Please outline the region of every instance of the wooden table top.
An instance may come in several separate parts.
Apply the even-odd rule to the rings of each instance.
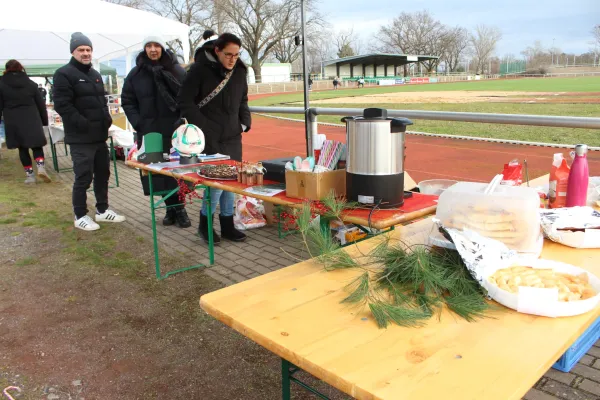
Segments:
[[[566,350],[600,315],[600,308],[580,316],[554,319],[523,314],[500,306],[500,310],[492,314],[496,319],[485,319],[470,323],[444,311],[439,322],[435,317],[423,328],[402,328],[394,325],[386,329],[379,329],[369,313],[339,303],[348,293],[342,288],[361,272],[354,270],[326,272],[313,261],[309,260],[202,296],[200,306],[211,315],[274,353],[333,386],[359,399],[476,399],[497,400],[520,399],[559,358]],[[541,258],[571,263],[600,276],[600,250],[577,250],[546,241]],[[391,235],[408,243],[425,243],[434,226],[430,218],[397,228]],[[379,242],[377,237],[347,248],[348,252],[368,251]]]
[[[399,209],[381,210],[374,211],[369,220],[370,209],[355,209],[344,214],[343,219],[345,223],[371,227],[380,230],[384,230],[399,224],[404,224],[435,213],[438,196],[425,195],[414,192],[413,197],[405,200],[405,205]],[[301,207],[303,200],[288,197],[283,193],[272,197],[244,192],[250,186],[233,181],[221,181],[204,179],[193,173],[181,174],[166,170],[160,170],[152,169],[150,165],[128,160],[125,164],[130,167],[165,175],[197,184],[201,184],[209,187],[256,198],[272,204],[290,207]],[[409,175],[405,172],[405,188],[413,189],[416,185]],[[264,184],[272,184],[277,182],[265,181]]]

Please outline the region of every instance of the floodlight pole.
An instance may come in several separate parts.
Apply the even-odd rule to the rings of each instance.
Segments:
[[[306,145],[307,156],[313,156],[313,148],[312,137],[313,133],[310,128],[311,123],[314,116],[309,115],[309,109],[310,105],[309,100],[309,74],[307,70],[306,40],[305,29],[305,0],[301,0],[301,32],[302,48],[303,70],[303,80],[304,102],[304,110]]]

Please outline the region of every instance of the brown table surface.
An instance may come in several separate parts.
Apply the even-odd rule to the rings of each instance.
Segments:
[[[405,205],[397,209],[385,210],[377,210],[373,212],[369,221],[370,209],[357,209],[349,211],[343,215],[344,222],[364,226],[370,226],[376,229],[383,230],[399,224],[405,224],[436,212],[438,196],[426,195],[418,193],[414,193],[412,198],[405,200]],[[209,187],[256,198],[276,205],[292,207],[301,207],[303,200],[288,197],[283,193],[272,197],[244,192],[249,186],[233,181],[222,181],[205,179],[191,173],[185,174],[175,173],[168,169],[160,170],[152,169],[150,165],[145,164],[134,161],[127,161],[126,165],[133,168],[173,177],[177,179],[188,181],[195,184],[201,184]],[[405,188],[413,189],[416,185],[410,176],[405,172]],[[265,181],[264,184],[273,184],[278,182]],[[207,164],[217,164],[218,163],[205,163]]]
[[[201,296],[200,306],[212,316],[269,350],[342,391],[359,399],[412,399],[501,400],[520,399],[600,315],[600,308],[579,316],[555,319],[518,313],[503,307],[492,315],[496,318],[469,323],[444,311],[440,320],[434,318],[423,328],[402,328],[394,325],[386,329],[379,329],[368,312],[356,310],[339,302],[348,294],[343,287],[361,272],[356,270],[325,271],[314,261],[310,260]],[[573,264],[600,276],[600,249],[579,250],[546,241],[541,257]],[[425,243],[434,226],[429,218],[396,229],[391,235],[408,243]],[[377,237],[346,249],[353,254],[368,251],[379,242]]]

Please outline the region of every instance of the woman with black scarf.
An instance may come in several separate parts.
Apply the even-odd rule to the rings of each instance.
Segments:
[[[223,33],[215,40],[208,40],[196,52],[195,62],[188,71],[178,97],[182,115],[191,124],[198,126],[204,133],[206,144],[204,152],[208,154],[221,153],[236,161],[242,161],[242,133],[251,130],[251,115],[248,104],[247,68],[240,58],[242,41],[233,34]],[[211,209],[214,214],[217,204],[221,205],[219,217],[221,229],[221,238],[238,242],[246,240],[246,235],[234,227],[234,193],[211,189]],[[206,203],[204,203],[200,215],[199,234],[204,241],[208,242],[208,218],[212,219],[213,215],[207,215]],[[213,238],[215,243],[220,242],[220,238],[213,229]],[[211,97],[217,88],[221,89],[218,94]],[[205,103],[207,97],[211,100]]]
[[[169,153],[171,146],[171,140],[175,127],[175,123],[179,118],[179,111],[177,105],[177,95],[185,76],[185,71],[166,49],[165,41],[160,37],[152,36],[144,40],[144,50],[137,56],[136,65],[130,72],[125,80],[121,96],[123,109],[129,121],[137,133],[137,147],[141,147],[143,136],[148,133],[156,132],[161,133],[163,140],[163,153]],[[168,208],[162,224],[166,226],[176,224],[180,227],[185,228],[190,227],[191,223],[183,205],[179,205],[180,201],[176,194],[164,200]],[[155,191],[173,190],[178,187],[177,181],[173,178],[155,174],[153,178],[153,187]],[[144,194],[149,196],[148,176],[141,176]]]

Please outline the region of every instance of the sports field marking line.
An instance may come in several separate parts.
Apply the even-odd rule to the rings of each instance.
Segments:
[[[276,147],[266,146],[262,145],[250,144],[244,144],[244,146],[248,146],[255,147],[263,149],[274,150],[295,154],[296,152],[292,150],[288,150]]]
[[[428,171],[419,170],[415,169],[407,169],[406,171],[411,173],[421,173],[425,174],[438,176],[441,177],[445,179],[453,179],[461,181],[470,182],[489,182],[484,180],[474,179],[471,177],[467,177],[450,175]],[[489,175],[492,176],[493,174]]]
[[[559,144],[536,142],[518,141],[502,139],[488,138],[454,135],[438,134],[414,131],[408,131],[405,133],[418,136],[424,136],[462,140],[478,141],[507,144],[524,145],[536,147],[541,147],[564,148],[573,149],[574,145],[564,144]],[[268,114],[258,113],[254,113],[264,117],[302,123],[305,122],[302,120],[277,116],[273,116]],[[318,122],[319,125],[337,127],[344,127],[346,125],[329,123]],[[591,146],[587,148],[591,151],[600,151],[600,147],[593,147]]]
[[[517,155],[531,159],[532,158],[538,158],[547,159],[547,155],[528,154],[520,152],[516,153],[515,151],[504,151],[489,149],[477,149],[466,147],[452,146],[444,144],[435,144],[424,142],[420,142],[411,142],[411,144],[423,144],[429,147],[439,147],[447,149],[452,149],[464,151],[475,150],[490,153],[505,154],[512,155],[511,157],[515,158]],[[425,136],[417,134],[414,136]],[[500,143],[503,144],[513,144],[511,143]],[[534,147],[543,147],[541,146],[531,146]],[[573,149],[572,145],[569,149]]]

